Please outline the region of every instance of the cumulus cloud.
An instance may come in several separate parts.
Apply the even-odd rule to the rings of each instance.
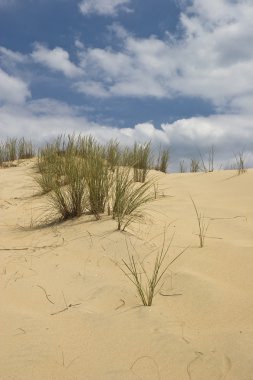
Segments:
[[[101,142],[107,141],[111,138],[119,138],[120,141],[128,142],[132,142],[132,137],[127,138],[118,128],[96,123],[87,119],[80,111],[78,107],[70,106],[63,102],[59,102],[53,99],[40,99],[38,100],[29,101],[24,105],[8,105],[0,106],[0,123],[1,137],[27,137],[32,139],[35,143],[40,144],[62,134],[75,133],[91,134],[97,138]]]
[[[74,84],[73,87],[75,89],[80,93],[81,93],[95,97],[106,98],[110,97],[109,96],[107,89],[103,86],[103,84],[99,82],[92,81],[86,80],[88,81],[81,81]]]
[[[16,104],[0,106],[0,128],[2,136],[23,136],[31,137],[40,142],[58,134],[75,132],[79,133],[92,134],[102,142],[114,137],[124,144],[130,144],[134,141],[143,142],[151,140],[157,147],[160,143],[170,145],[173,164],[177,170],[179,160],[193,157],[208,150],[210,145],[214,145],[217,153],[217,161],[223,164],[233,159],[233,154],[244,149],[253,165],[253,130],[252,126],[253,108],[253,52],[251,45],[253,30],[253,2],[246,0],[214,0],[210,2],[199,0],[192,0],[189,6],[185,7],[180,16],[180,36],[173,36],[167,33],[163,39],[153,36],[146,38],[138,38],[117,25],[112,27],[119,41],[120,49],[87,47],[76,39],[76,44],[79,60],[79,66],[71,62],[68,52],[59,47],[51,50],[40,44],[36,45],[30,57],[32,61],[43,65],[51,70],[60,72],[73,80],[71,84],[76,91],[91,96],[107,99],[113,96],[144,98],[148,96],[157,98],[198,97],[211,102],[216,108],[217,115],[184,119],[156,126],[151,122],[141,123],[121,129],[115,127],[91,122],[78,108],[50,99],[43,99],[24,102],[30,95],[28,86],[18,75],[10,74],[8,70],[0,70],[0,99],[6,103],[10,102]],[[108,1],[103,3],[108,7],[102,8],[103,1],[81,1],[87,6],[83,12],[87,14],[92,12],[115,15],[122,5],[126,6],[130,1]],[[6,62],[23,63],[24,56],[1,47],[0,54]]]
[[[1,69],[5,71],[10,75],[20,77],[18,76],[23,76],[22,70],[19,70],[19,67],[23,67],[27,64],[29,60],[26,55],[23,54],[19,52],[13,51],[2,46],[0,46],[0,65]]]
[[[13,63],[22,63],[26,61],[26,56],[19,52],[15,52],[2,46],[0,46],[0,57],[1,61],[7,61],[8,63],[12,62]]]
[[[12,76],[8,74],[0,68],[0,101],[11,103],[24,103],[26,99],[27,98],[31,96],[28,86],[22,79]]]
[[[83,70],[70,61],[69,53],[60,47],[57,47],[51,50],[39,43],[35,43],[35,48],[31,55],[32,59],[36,62],[41,64],[52,70],[62,72],[66,76],[72,78],[80,76]]]
[[[212,144],[215,148],[217,169],[222,163],[224,168],[234,161],[234,154],[241,150],[245,152],[247,164],[253,165],[253,132],[251,115],[218,115],[206,117],[196,117],[188,119],[181,119],[171,123],[166,123],[156,127],[152,122],[140,123],[128,128],[118,128],[93,122],[83,115],[83,110],[52,99],[29,100],[25,105],[7,105],[0,107],[0,129],[2,138],[9,136],[30,138],[38,144],[44,143],[58,135],[72,133],[91,134],[103,143],[111,139],[117,139],[122,145],[131,145],[136,141],[140,143],[151,141],[153,146],[158,148],[160,144],[171,147],[171,170],[178,170],[180,160],[190,161],[190,158],[199,158],[199,151],[204,156]]]
[[[130,11],[128,7],[126,6],[130,4],[131,0],[82,0],[79,5],[80,11],[85,15],[93,13],[100,15],[114,16],[120,11]]]
[[[171,123],[165,123],[160,126],[168,138],[172,151],[174,169],[178,169],[178,164],[180,160],[188,161],[192,158],[200,159],[200,154],[205,156],[213,145],[216,155],[216,168],[222,167],[227,169],[235,160],[235,156],[240,150],[245,153],[247,164],[252,167],[253,163],[253,130],[251,121],[252,115],[230,114],[225,115],[215,115],[207,117],[195,117],[187,119],[181,119]]]
[[[253,97],[253,51],[250,47],[253,33],[253,3],[247,0],[230,1],[226,0],[215,0],[211,2],[205,2],[201,0],[194,0],[181,12],[180,21],[181,38],[175,37],[167,33],[163,39],[153,36],[146,38],[138,38],[120,29],[120,33],[116,30],[117,38],[120,38],[122,47],[120,51],[108,47],[104,49],[98,48],[83,49],[80,55],[81,64],[92,81],[104,89],[103,93],[94,91],[94,96],[105,96],[105,90],[108,96],[126,96],[141,97],[150,96],[158,98],[175,97],[179,96],[200,97],[212,102],[219,110],[228,110],[235,101],[238,108],[241,104],[240,97]]]

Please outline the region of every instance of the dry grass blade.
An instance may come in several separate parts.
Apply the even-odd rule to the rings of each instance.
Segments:
[[[120,268],[125,275],[134,285],[137,291],[137,293],[141,301],[144,306],[151,306],[154,298],[161,288],[160,284],[166,272],[171,265],[184,253],[186,249],[182,250],[175,258],[165,265],[165,261],[172,243],[174,234],[166,247],[166,237],[164,232],[164,237],[162,247],[158,253],[155,260],[151,274],[149,275],[143,263],[135,259],[133,255],[130,255],[128,246],[127,244],[129,262],[122,260],[125,267],[128,271],[121,267]]]
[[[199,211],[192,197],[190,195],[190,198],[194,207],[198,224],[198,233],[200,245],[200,247],[201,249],[204,245],[206,234],[207,231],[209,227],[209,222],[206,222],[205,219],[204,215]]]
[[[52,191],[48,193],[48,198],[50,206],[60,215],[60,219],[65,220],[70,218],[77,217],[81,216],[87,209],[87,194],[84,176],[85,171],[84,164],[84,160],[69,156],[66,160],[65,172],[66,180],[67,185],[63,186],[62,187],[58,180],[54,182]]]
[[[162,172],[166,173],[169,161],[170,155],[169,149],[164,149],[162,150],[160,145],[159,153],[156,166],[155,169]]]
[[[88,193],[89,205],[89,211],[98,219],[100,218],[100,214],[104,213],[106,204],[108,200],[109,189],[111,185],[110,180],[110,173],[108,168],[104,161],[102,153],[103,152],[95,151],[91,155],[85,162],[85,180],[87,188]]]
[[[119,142],[116,140],[110,140],[106,147],[106,160],[110,170],[114,171],[116,166],[118,166],[120,162],[121,152],[120,153]]]
[[[240,151],[236,154],[234,154],[236,162],[235,166],[237,170],[238,175],[242,174],[246,172],[245,161],[245,156],[244,151]]]
[[[151,180],[141,184],[136,184],[133,179],[130,172],[130,168],[117,168],[115,172],[114,179],[114,185],[112,195],[112,203],[113,217],[117,222],[118,226],[118,230],[122,230],[124,231],[127,226],[135,220],[139,219],[142,215],[141,211],[141,207],[146,203],[154,199],[151,189],[155,181]]]
[[[194,172],[192,173],[199,172],[201,170],[199,160],[193,159],[191,159],[190,164],[190,172]]]
[[[139,145],[135,143],[133,151],[133,160],[134,176],[134,180],[137,182],[145,182],[146,178],[147,175],[151,165],[150,164],[151,159],[150,161],[151,146],[150,142],[143,145]]]

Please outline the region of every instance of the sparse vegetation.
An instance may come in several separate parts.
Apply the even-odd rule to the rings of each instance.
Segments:
[[[199,160],[193,159],[191,159],[190,164],[190,172],[199,172],[201,170],[200,165],[200,164]]]
[[[35,175],[35,180],[41,188],[42,192],[47,194],[50,206],[60,215],[60,219],[64,220],[87,213],[93,214],[98,220],[106,210],[117,222],[117,230],[125,230],[128,225],[141,217],[141,206],[155,198],[150,190],[154,182],[146,179],[146,170],[143,156],[148,157],[149,145],[137,149],[137,145],[132,151],[128,148],[121,151],[117,142],[112,140],[107,146],[100,145],[93,137],[70,136],[66,138],[60,137],[40,151],[38,159],[39,174]],[[136,183],[133,175],[136,168],[129,166],[118,166],[122,163],[136,162],[137,155],[142,159],[138,161],[144,172],[141,177],[142,183]]]
[[[109,189],[111,185],[111,173],[108,167],[105,163],[103,158],[99,150],[95,149],[90,155],[89,158],[85,160],[84,166],[85,166],[84,176],[84,180],[87,188],[89,202],[88,203],[89,212],[93,214],[98,219],[100,218],[100,214],[104,213],[106,204],[107,200],[108,202]]]
[[[136,143],[134,144],[133,155],[132,159],[134,170],[134,179],[136,182],[140,182],[144,183],[146,179],[146,177],[151,166],[151,156],[150,158],[151,150],[151,146],[150,142],[143,145],[140,145]]]
[[[35,153],[35,150],[31,141],[28,141],[23,138],[19,139],[15,138],[8,138],[4,141],[0,142],[0,166],[3,166],[4,163],[12,162],[19,159],[26,159],[34,157]]]
[[[66,161],[64,155],[59,154],[59,140],[51,144],[47,144],[43,149],[41,149],[38,153],[37,165],[39,173],[34,174],[34,179],[39,186],[43,194],[47,193],[54,189],[57,184],[60,185],[64,184],[63,179],[66,180],[65,176],[65,172],[66,168],[65,167]]]
[[[35,151],[32,143],[31,140],[28,141],[23,138],[21,138],[18,142],[17,147],[18,155],[18,159],[27,159],[31,158],[35,156]]]
[[[76,159],[73,157],[68,159],[67,165],[65,167],[65,173],[67,185],[63,186],[57,181],[54,182],[52,190],[48,193],[48,197],[49,203],[58,214],[61,220],[65,220],[67,219],[81,216],[87,209],[87,196],[84,177],[85,170],[84,161],[83,159]]]
[[[198,209],[192,197],[190,197],[195,211],[198,224],[198,232],[200,248],[204,247],[205,237],[206,237],[206,233],[209,227],[209,222],[207,222],[204,216]]]
[[[242,174],[246,172],[245,160],[245,156],[244,151],[240,151],[236,154],[235,155],[235,161],[236,159],[235,167],[237,171],[238,175]]]
[[[185,163],[184,160],[181,160],[179,163],[179,171],[180,173],[184,173],[187,172],[187,168]]]
[[[161,282],[168,269],[172,263],[176,261],[185,251],[185,249],[179,253],[176,257],[166,264],[165,262],[168,255],[169,250],[171,246],[173,238],[171,238],[169,243],[166,247],[166,237],[164,232],[164,237],[162,247],[158,252],[151,270],[149,274],[145,266],[145,264],[141,261],[137,260],[134,256],[130,254],[128,246],[128,262],[123,260],[124,267],[120,267],[120,268],[127,278],[132,282],[136,289],[143,306],[151,306],[153,302],[154,297],[159,291],[162,286]]]
[[[138,220],[142,215],[141,211],[141,207],[146,203],[154,199],[154,197],[151,191],[153,184],[152,180],[147,181],[141,184],[136,184],[131,175],[131,168],[122,168],[117,168],[114,177],[112,192],[112,213],[113,217],[117,222],[117,229],[124,231],[127,226],[132,222]]]
[[[157,162],[155,169],[162,172],[166,173],[167,171],[169,160],[169,149],[161,149],[161,147],[160,146]]]
[[[120,164],[121,152],[119,146],[119,142],[116,140],[110,140],[106,147],[106,160],[110,170],[114,171],[115,167],[119,165]]]
[[[214,169],[214,165],[215,149],[213,145],[208,149],[207,155],[207,159],[203,156],[201,152],[199,152],[199,154],[201,165],[199,163],[199,167],[201,171],[208,172],[212,172]],[[207,164],[206,162],[207,160]]]

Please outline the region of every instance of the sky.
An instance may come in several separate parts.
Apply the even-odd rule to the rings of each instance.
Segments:
[[[253,0],[24,0],[0,0],[0,140],[10,137],[25,137],[31,139],[37,144],[45,143],[57,135],[66,133],[91,134],[103,143],[113,138],[126,145],[151,141],[156,148],[160,145],[171,148],[171,168],[175,171],[180,160],[187,162],[192,158],[198,158],[200,152],[204,158],[210,148],[214,146],[217,167],[230,168],[239,152],[244,152],[247,165],[253,165],[253,14]]]

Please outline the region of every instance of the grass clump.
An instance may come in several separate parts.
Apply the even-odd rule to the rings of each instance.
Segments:
[[[4,163],[9,162],[9,163],[15,161],[19,159],[28,159],[34,157],[35,153],[35,150],[31,141],[28,141],[24,138],[19,139],[15,138],[7,138],[6,140],[1,142],[0,145],[0,166],[4,166]]]
[[[60,220],[64,220],[72,218],[81,216],[87,209],[87,196],[84,176],[85,172],[85,167],[83,159],[76,159],[76,157],[68,158],[67,164],[65,167],[65,172],[66,180],[67,184],[63,186],[57,181],[53,182],[53,186],[52,190],[48,193],[48,197],[49,203],[53,208],[60,216]]]
[[[166,264],[166,260],[170,248],[172,243],[173,237],[170,240],[169,244],[166,246],[165,232],[162,247],[158,252],[155,259],[153,266],[149,274],[148,273],[143,262],[136,260],[134,256],[130,254],[128,246],[128,262],[122,259],[124,266],[120,268],[127,278],[132,282],[136,289],[138,295],[144,307],[145,306],[151,306],[153,302],[154,296],[158,293],[162,286],[162,280],[168,269],[172,263],[176,261],[185,251],[185,249],[178,254],[173,260]]]
[[[150,157],[151,151],[151,146],[150,142],[143,145],[140,145],[136,143],[134,144],[132,161],[133,161],[134,174],[134,178],[135,182],[139,182],[144,183],[146,179],[146,177],[150,168],[151,161]]]
[[[238,175],[242,174],[246,172],[245,160],[245,156],[243,151],[239,151],[236,155],[235,153],[235,158],[236,162],[235,167],[237,171]]]
[[[53,143],[47,145],[39,151],[38,162],[38,172],[34,178],[44,194],[48,196],[50,205],[60,215],[60,219],[65,220],[69,218],[80,216],[83,212],[93,214],[99,220],[107,207],[108,213],[117,221],[118,229],[123,230],[133,221],[141,217],[141,206],[154,198],[149,190],[153,185],[153,181],[145,181],[147,172],[147,165],[150,148],[150,144],[144,147],[138,147],[136,144],[134,149],[125,148],[122,153],[116,140],[111,140],[107,146],[99,144],[92,136],[84,137],[71,135],[66,138],[62,136],[58,137]],[[141,170],[140,183],[136,183],[133,174],[137,170]],[[132,168],[128,166],[118,166],[126,163],[138,163],[138,167]]]
[[[190,164],[190,172],[195,172],[193,173],[201,171],[200,163],[199,160],[193,159],[191,159]]]
[[[203,156],[201,152],[199,152],[200,162],[201,160],[201,165],[199,165],[201,170],[205,172],[212,172],[214,171],[214,167],[215,149],[213,145],[208,149],[207,155],[207,159]]]
[[[156,166],[155,169],[164,173],[168,172],[167,171],[169,160],[170,155],[169,150],[170,149],[163,149],[163,151],[160,147]]]
[[[8,138],[6,141],[5,145],[6,155],[5,161],[14,161],[18,158],[17,151],[17,139],[15,138]]]
[[[21,138],[18,142],[17,147],[18,155],[18,159],[29,159],[35,156],[35,151],[32,143],[31,140],[28,141],[24,139],[26,138]]]
[[[42,194],[45,194],[49,192],[54,189],[56,185],[62,184],[65,176],[66,166],[66,161],[64,156],[59,154],[58,145],[55,143],[51,144],[48,144],[42,149],[38,152],[38,156],[37,163],[38,173],[34,177],[35,182],[37,183],[41,190]]]
[[[154,197],[150,190],[153,186],[154,181],[150,180],[140,184],[136,184],[131,174],[131,168],[118,167],[115,172],[113,181],[112,200],[112,213],[113,217],[117,222],[117,229],[124,231],[127,226],[132,222],[138,219],[142,216],[141,209],[143,205],[150,201],[154,199]]]
[[[179,172],[182,173],[183,173],[187,172],[187,167],[184,160],[181,160],[179,163]]]
[[[104,213],[105,208],[108,197],[110,173],[104,159],[104,149],[91,136],[85,137],[77,136],[72,135],[65,138],[61,136],[53,142],[40,151],[38,161],[39,175],[35,175],[35,180],[43,192],[48,194],[49,202],[55,211],[60,214],[60,219],[64,220],[82,215],[85,212],[89,212],[99,219],[101,213]]]
[[[0,167],[4,166],[3,165],[4,159],[4,148],[2,143],[0,141]]]
[[[116,140],[110,140],[107,145],[106,148],[106,160],[110,170],[114,171],[116,166],[118,166],[120,163],[121,157],[121,153],[119,145],[119,142]]]
[[[89,204],[89,211],[97,218],[95,219],[100,219],[100,214],[104,213],[107,201],[108,201],[109,190],[111,182],[110,179],[110,172],[107,165],[105,163],[102,154],[98,151],[94,151],[91,155],[85,162],[85,181],[87,188]]]

